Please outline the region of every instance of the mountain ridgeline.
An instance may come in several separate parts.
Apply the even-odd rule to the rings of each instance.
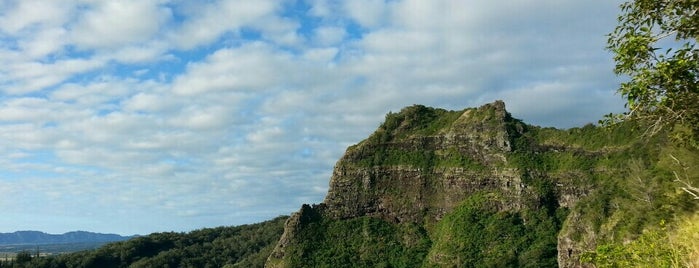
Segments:
[[[206,228],[186,233],[165,232],[136,237],[129,240],[107,244],[97,249],[37,258],[32,256],[34,252],[19,252],[13,260],[0,259],[0,268],[8,267],[17,268],[31,267],[36,268],[81,268],[85,267],[96,268],[155,267],[262,267],[267,259],[283,231],[284,222],[289,217],[284,216],[256,224],[229,227]]]
[[[133,238],[133,236],[122,236],[115,234],[105,234],[81,231],[70,232],[62,234],[49,234],[37,231],[19,231],[11,233],[0,233],[0,245],[16,245],[29,244],[36,245],[70,243],[86,243],[109,242],[121,241]]]
[[[188,234],[160,233],[108,245],[97,250],[32,260],[29,266],[13,265],[8,267],[377,267],[649,267],[699,266],[699,203],[682,189],[682,185],[699,185],[699,152],[675,141],[672,129],[650,136],[643,133],[648,128],[630,121],[608,127],[586,126],[564,130],[528,125],[510,116],[501,100],[477,108],[452,111],[415,105],[387,115],[384,123],[368,138],[350,147],[335,165],[325,200],[321,204],[304,205],[293,215],[253,225],[199,230]]]
[[[305,205],[286,222],[284,233],[266,263],[267,267],[578,267],[594,265],[597,247],[636,238],[645,229],[695,212],[696,204],[679,189],[672,172],[681,169],[687,174],[697,174],[697,169],[681,163],[697,163],[697,152],[673,146],[663,135],[643,136],[641,127],[628,123],[606,128],[591,125],[565,130],[532,126],[511,117],[501,100],[478,108],[450,111],[415,105],[387,115],[384,123],[367,139],[349,148],[334,168],[327,197],[320,205]]]

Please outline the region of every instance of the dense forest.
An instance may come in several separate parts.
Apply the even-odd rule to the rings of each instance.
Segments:
[[[99,249],[47,257],[36,257],[30,252],[21,252],[13,261],[5,262],[0,262],[0,267],[36,267],[55,268],[78,267],[112,268],[123,267],[263,267],[266,260],[282,232],[284,221],[289,217],[279,217],[272,220],[256,224],[228,227],[207,228],[186,233],[156,233],[121,242],[112,243],[104,246]]]

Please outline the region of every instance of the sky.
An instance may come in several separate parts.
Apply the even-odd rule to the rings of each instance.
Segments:
[[[201,228],[255,223],[297,211],[303,203],[320,203],[325,196],[334,163],[341,157],[346,147],[364,139],[380,125],[386,113],[414,104],[458,110],[503,99],[513,116],[535,125],[568,128],[596,122],[606,113],[624,111],[623,99],[615,92],[620,80],[613,72],[612,54],[605,50],[606,34],[614,29],[621,1],[523,0],[494,1],[456,0],[206,0],[103,0],[0,0],[0,232],[31,230],[58,233],[80,230],[128,235],[167,231],[183,232]]]

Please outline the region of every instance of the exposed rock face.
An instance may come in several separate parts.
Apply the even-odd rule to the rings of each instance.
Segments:
[[[326,216],[339,219],[370,215],[396,222],[419,222],[426,216],[436,220],[471,193],[477,190],[490,189],[501,189],[516,199],[521,193],[521,182],[516,172],[505,167],[506,162],[504,154],[511,150],[509,137],[505,125],[508,116],[501,101],[481,107],[477,110],[467,110],[456,119],[453,124],[442,132],[426,136],[411,136],[378,144],[365,142],[348,149],[344,156],[337,162],[330,183],[330,188],[323,204],[327,205]],[[423,154],[428,147],[427,158],[434,159],[447,158],[449,153],[461,156],[467,156],[477,169],[459,167],[431,165],[421,167],[412,165],[374,165],[366,166],[358,165],[363,159],[372,158],[380,151],[393,151],[409,154]],[[517,206],[514,202],[506,206]]]
[[[521,176],[526,173],[530,180],[546,179],[555,182],[556,190],[555,197],[561,207],[572,207],[581,196],[586,195],[588,190],[575,182],[585,175],[572,171],[567,173],[551,174],[525,170],[508,163],[508,156],[514,149],[515,139],[521,135],[527,126],[510,117],[502,100],[478,108],[455,112],[433,109],[420,106],[413,106],[403,109],[399,114],[389,114],[385,123],[367,139],[349,148],[334,168],[328,193],[322,204],[313,206],[305,205],[287,221],[284,234],[267,262],[267,267],[286,267],[284,260],[288,254],[300,254],[288,252],[287,248],[307,222],[320,218],[339,220],[368,216],[379,218],[394,223],[436,223],[472,193],[484,191],[499,193],[502,197],[496,206],[503,211],[517,211],[537,197]],[[562,238],[559,250],[559,262],[565,262],[578,255],[568,251],[576,246]],[[555,150],[538,146],[535,150]]]

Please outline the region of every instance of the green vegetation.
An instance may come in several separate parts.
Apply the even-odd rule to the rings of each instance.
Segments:
[[[438,134],[438,132],[449,128],[454,122],[464,111],[449,111],[442,109],[437,109],[428,107],[421,105],[414,105],[402,109],[399,113],[388,113],[383,124],[379,128],[367,141],[373,143],[383,143],[398,140],[404,138],[410,135],[428,136]]]
[[[696,46],[699,39],[699,2],[694,0],[632,0],[621,5],[621,14],[618,18],[619,24],[609,36],[607,48],[615,54],[615,73],[630,78],[617,90],[626,100],[629,111],[622,115],[610,115],[602,122],[609,123],[621,120],[638,121],[644,131],[628,134],[637,137],[658,140],[658,136],[665,137],[669,141],[647,145],[645,150],[627,150],[625,172],[600,182],[598,199],[586,201],[584,213],[599,211],[600,231],[603,237],[595,250],[585,253],[582,260],[595,264],[599,267],[699,267],[697,255],[699,248],[697,233],[699,182],[698,156],[699,138],[699,50]]]
[[[663,150],[651,154],[649,158],[632,158],[627,161],[625,172],[620,172],[618,177],[609,177],[599,181],[598,193],[582,202],[579,207],[582,214],[590,223],[598,234],[598,246],[585,254],[581,260],[593,263],[600,267],[689,267],[678,262],[690,253],[699,251],[699,244],[680,245],[671,243],[670,236],[679,229],[685,229],[698,226],[681,219],[689,217],[696,219],[699,214],[699,203],[692,199],[690,195],[680,189],[681,184],[677,181],[676,170],[683,170],[682,179],[695,185],[699,182],[699,169],[695,166],[682,168],[676,160],[681,159],[687,163],[699,163],[699,155],[696,151],[667,145]]]
[[[681,267],[680,265],[682,252],[672,246],[666,234],[665,222],[661,222],[659,228],[644,231],[639,237],[625,245],[614,243],[610,243],[601,245],[593,252],[587,252],[580,258],[584,262],[593,263],[598,267]]]
[[[699,81],[699,50],[696,46],[699,39],[699,17],[697,13],[699,2],[695,0],[632,0],[621,5],[621,14],[618,18],[619,24],[609,36],[607,48],[615,54],[615,73],[631,78],[628,82],[622,83],[618,91],[626,99],[629,112],[625,115],[618,117],[623,119],[630,118],[650,121],[654,130],[666,127],[679,127],[687,131],[682,134],[684,143],[699,148],[699,90],[696,85]]]
[[[473,194],[453,211],[447,215],[439,222],[433,235],[435,241],[424,266],[459,267],[555,267],[557,254],[556,245],[556,235],[566,214],[565,210],[554,211],[551,215],[546,209],[532,210],[527,210],[520,212],[500,211],[493,204],[499,203],[497,194],[491,193]]]
[[[349,157],[342,164],[349,168],[376,170],[387,168],[402,178],[398,183],[395,179],[380,177],[372,178],[370,190],[358,187],[352,189],[364,191],[363,200],[379,193],[376,197],[391,201],[391,209],[425,207],[424,222],[400,222],[382,220],[382,214],[348,219],[330,219],[318,214],[315,220],[299,229],[301,233],[288,245],[283,266],[352,267],[376,266],[391,267],[501,267],[556,266],[559,255],[557,238],[561,236],[571,241],[566,254],[572,263],[590,262],[600,266],[608,265],[623,267],[630,254],[670,256],[676,263],[692,251],[691,245],[679,250],[673,244],[665,249],[653,243],[652,251],[643,251],[647,241],[669,241],[669,232],[683,226],[676,223],[679,216],[696,214],[698,204],[679,188],[675,171],[682,170],[681,179],[689,184],[698,184],[699,167],[685,163],[699,163],[699,151],[672,143],[673,130],[665,129],[652,136],[641,135],[648,127],[644,121],[629,121],[605,127],[591,125],[566,130],[528,126],[491,106],[484,108],[463,110],[467,115],[461,118],[458,113],[412,105],[397,114],[389,114],[386,121],[371,137],[348,150]],[[462,168],[477,176],[472,183],[459,178],[453,182],[475,188],[476,192],[465,196],[463,200],[452,200],[456,195],[443,192],[441,176]],[[503,151],[505,164],[478,155],[495,141],[487,137],[501,136],[504,128],[512,151]],[[498,187],[480,177],[498,176],[492,170],[512,170],[520,181]],[[439,205],[446,200],[458,203],[436,221],[430,220],[432,205]],[[445,142],[445,136],[454,134],[466,137],[462,143]],[[420,178],[412,182],[413,170],[420,170]],[[662,220],[673,228],[655,228]],[[413,243],[408,243],[400,237],[413,237]],[[454,128],[464,128],[473,133]]]
[[[285,262],[288,267],[462,267],[549,267],[556,266],[556,235],[566,215],[566,209],[549,211],[546,206],[536,209],[515,212],[499,211],[496,206],[501,200],[493,193],[473,194],[453,211],[449,213],[431,230],[419,224],[411,223],[395,223],[369,216],[340,220],[327,219],[313,212],[303,212],[316,216],[307,216],[302,228],[295,236],[294,243],[287,246],[287,258]]]
[[[581,258],[584,262],[593,263],[598,267],[699,267],[699,213],[692,216],[683,217],[672,226],[668,226],[664,221],[643,231],[643,233],[635,239],[625,244],[617,243],[608,243],[598,246],[595,251],[585,253]]]
[[[86,251],[49,257],[18,256],[14,262],[2,263],[0,267],[48,267],[52,268],[71,267],[93,267],[97,268],[120,267],[263,267],[266,260],[283,231],[283,225],[287,217],[279,217],[273,220],[256,224],[231,227],[208,228],[186,233],[155,233],[147,236],[139,237],[126,241],[108,244],[96,250]]]
[[[307,224],[298,235],[297,240],[302,242],[293,246],[294,253],[288,261],[289,267],[412,267],[422,262],[430,246],[430,241],[424,229],[414,224],[395,224],[376,218],[366,216],[347,220],[335,220],[321,219]]]
[[[598,246],[583,254],[581,261],[592,263],[599,267],[685,267],[677,264],[691,246],[682,249],[669,243],[668,236],[674,228],[684,228],[676,219],[691,215],[699,215],[697,209],[699,204],[680,188],[678,177],[689,184],[696,185],[699,181],[699,168],[687,163],[699,163],[699,151],[681,146],[667,138],[674,132],[667,130],[659,132],[652,136],[641,136],[641,132],[648,128],[638,122],[629,121],[624,123],[602,128],[590,125],[565,131],[548,128],[530,128],[515,144],[516,149],[511,160],[511,164],[533,171],[528,173],[541,174],[543,170],[547,176],[539,176],[539,180],[571,183],[580,189],[590,188],[590,194],[585,198],[581,199],[573,210],[578,222],[566,226],[563,232],[582,244],[594,242]],[[537,188],[528,175],[524,173],[523,180]],[[565,178],[571,170],[578,170],[573,178]],[[658,222],[668,222],[668,226],[657,228]]]

